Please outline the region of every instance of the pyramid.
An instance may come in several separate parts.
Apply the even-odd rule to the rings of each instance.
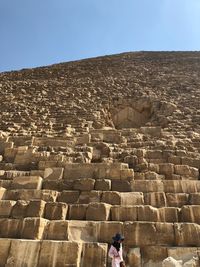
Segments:
[[[120,232],[125,238],[123,247],[126,266],[133,267],[184,266],[199,266],[200,244],[200,86],[200,52],[132,52],[95,58],[30,69],[0,73],[0,234],[0,267],[95,267],[111,266],[108,251],[114,235]]]

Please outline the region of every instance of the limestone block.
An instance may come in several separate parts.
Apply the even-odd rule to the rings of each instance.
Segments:
[[[137,206],[118,206],[116,205],[111,207],[111,220],[114,221],[136,221],[137,219]]]
[[[93,178],[95,169],[95,165],[89,164],[79,163],[75,163],[73,164],[67,164],[65,165],[64,174],[64,179],[69,179],[74,180],[82,178],[86,178],[90,177]]]
[[[46,241],[42,241],[38,264],[37,267],[41,267],[45,266],[46,267],[50,267],[54,266],[59,267],[68,266],[79,267],[80,262],[81,252],[82,245],[78,243],[73,242],[59,241],[50,241],[44,240]]]
[[[76,140],[76,145],[82,145],[90,143],[91,139],[91,134],[85,133],[83,134],[82,135],[77,137]]]
[[[44,215],[44,210],[46,202],[42,200],[31,200],[28,205],[27,209],[26,210],[26,217],[43,217]]]
[[[165,245],[169,246],[174,244],[175,240],[173,224],[171,223],[166,223],[154,222],[156,223],[148,222],[125,222],[124,225],[124,232],[126,243],[129,246],[142,246],[161,245]]]
[[[167,206],[172,207],[182,207],[183,205],[187,205],[188,203],[188,194],[182,193],[166,193],[167,205]]]
[[[149,163],[148,166],[148,170],[154,172],[159,173],[159,165],[154,163]]]
[[[170,157],[169,155],[168,162],[173,164],[176,165],[180,165],[181,163],[181,158],[182,157],[178,156],[171,155]]]
[[[78,179],[74,181],[73,188],[75,190],[86,191],[90,191],[94,189],[95,180],[90,178],[85,178],[81,179]]]
[[[58,180],[63,178],[64,168],[45,168],[44,173],[44,179],[51,180]]]
[[[174,225],[175,233],[175,237],[176,245],[179,246],[200,246],[200,225],[193,223],[175,223]]]
[[[68,221],[62,220],[55,221],[57,220],[53,221],[49,221],[49,222],[46,227],[44,235],[44,239],[49,240],[68,240]]]
[[[119,192],[111,191],[107,191],[106,193],[106,191],[102,193],[102,197],[101,200],[102,202],[107,203],[113,205],[120,205],[121,203],[121,196]]]
[[[0,187],[0,200],[4,199],[6,191],[6,189],[2,187]]]
[[[130,192],[131,190],[130,182],[125,180],[112,180],[112,191],[125,192]]]
[[[94,185],[95,190],[103,191],[107,191],[111,190],[111,180],[107,179],[97,179],[95,182],[95,187]]]
[[[145,193],[144,196],[144,201],[145,205],[150,205],[154,207],[163,207],[167,206],[167,201],[166,196],[164,192],[153,192],[149,193]]]
[[[15,201],[5,200],[1,200],[0,203],[0,218],[6,218],[10,216],[11,214],[12,209],[16,202]]]
[[[15,189],[41,189],[42,187],[42,178],[38,176],[22,176],[20,177],[16,177],[13,179],[12,188]]]
[[[99,222],[98,229],[98,234],[97,232],[98,240],[97,238],[98,242],[112,243],[111,242],[113,241],[112,238],[117,233],[121,233],[123,236],[124,231],[124,227],[122,222],[112,222],[108,221],[106,222]]]
[[[143,193],[139,192],[126,192],[124,193],[122,192],[120,193],[121,197],[121,204],[124,205],[142,205],[144,204],[144,200]]]
[[[182,157],[182,164],[184,165],[188,165],[192,167],[194,167],[198,169],[200,168],[200,163],[199,159],[186,157]]]
[[[21,224],[21,220],[17,219],[0,219],[0,238],[20,238]]]
[[[66,218],[67,211],[68,209],[68,205],[66,203],[56,202],[47,202],[45,206],[45,208],[44,217],[49,220],[65,220]]]
[[[181,207],[181,222],[188,222],[200,224],[200,206],[192,205],[186,206],[188,205]]]
[[[84,267],[92,267],[96,266],[101,267],[106,267],[107,257],[107,252],[108,246],[107,244],[93,243],[83,243],[82,255],[81,262],[81,266]]]
[[[166,178],[167,178],[171,179],[170,178],[174,172],[174,165],[170,163],[161,163],[163,164],[159,164],[159,172],[160,174],[164,174]]]
[[[145,246],[141,248],[142,259],[143,265],[145,267],[161,267],[162,265],[162,261],[166,258],[168,257],[167,250],[167,248],[166,247],[158,246]]]
[[[85,221],[68,221],[68,231],[69,241],[86,242],[95,242],[99,241],[97,237],[97,226],[99,222]]]
[[[20,266],[33,267],[37,267],[40,248],[40,242],[36,241],[28,240],[11,240],[11,247],[10,249],[8,258],[5,266],[12,267]]]
[[[11,240],[7,239],[0,239],[0,267],[4,267],[6,266],[6,262],[8,257],[10,248]]]
[[[79,195],[79,191],[62,191],[58,197],[57,196],[57,201],[59,202],[63,202],[68,204],[71,203],[76,203],[78,201]]]
[[[163,259],[162,266],[163,267],[180,267],[184,266],[182,264],[182,260],[180,260],[178,261],[171,257],[167,257],[164,261]]]
[[[11,187],[12,181],[8,180],[0,180],[0,187],[2,187],[6,189],[10,189]]]
[[[162,159],[163,158],[163,154],[162,150],[147,150],[146,153],[145,157],[151,159]]]
[[[122,169],[124,170],[120,170],[120,179],[123,180],[129,180],[134,178],[134,170],[132,169]]]
[[[175,174],[177,174],[183,176],[187,176],[191,177],[195,179],[198,179],[199,175],[199,173],[198,169],[193,167],[189,167],[188,165],[176,165],[174,166]]]
[[[109,220],[110,215],[110,211],[111,205],[103,203],[90,203],[88,206],[86,213],[86,220],[97,221],[105,221]]]
[[[79,197],[78,203],[83,204],[88,204],[92,202],[101,202],[101,197],[102,193],[101,191],[97,191],[93,190],[94,191],[82,191]]]
[[[11,214],[11,217],[14,218],[18,219],[23,218],[26,216],[26,213],[29,202],[27,201],[22,200],[18,200],[14,206],[13,206]]]
[[[138,221],[142,221],[159,222],[160,221],[159,214],[159,210],[156,208],[148,205],[146,206],[138,206],[137,211],[137,219]]]
[[[42,239],[43,237],[44,232],[46,225],[48,221],[42,218],[25,218],[22,223],[21,236],[22,239]]]
[[[71,204],[73,205],[69,205],[69,209],[68,218],[70,220],[85,220],[86,218],[86,212],[88,205],[86,204]]]
[[[143,181],[137,180],[132,180],[131,183],[131,188],[133,192],[145,192],[143,193],[152,192],[163,192],[164,190],[163,185],[163,181],[146,180],[141,180]]]
[[[160,174],[159,176],[156,172],[149,171],[144,173],[145,179],[146,180],[158,180],[160,178]]]
[[[173,207],[161,207],[163,208],[159,208],[159,217],[161,222],[178,222],[179,220],[179,208]]]
[[[196,257],[199,255],[197,254],[198,248],[194,247],[173,247],[171,248],[166,249],[168,250],[168,255],[172,257],[177,260],[183,260],[184,263],[188,261],[194,257]]]
[[[31,176],[39,176],[43,178],[44,178],[44,170],[31,170],[30,175]]]
[[[129,249],[127,256],[128,258],[128,262],[129,266],[134,266],[141,267],[142,265],[141,266],[142,262],[142,259],[140,251],[140,248],[133,248]]]
[[[191,193],[189,196],[189,204],[192,205],[200,205],[200,193]]]

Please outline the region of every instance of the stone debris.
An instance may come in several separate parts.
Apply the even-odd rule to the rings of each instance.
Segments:
[[[200,193],[200,81],[199,52],[136,52],[90,59],[19,71],[0,73],[1,102],[0,125],[0,267],[28,267],[58,266],[80,267],[90,266],[104,267],[111,265],[106,253],[113,237],[118,231],[125,236],[124,247],[124,259],[128,267],[200,267]]]

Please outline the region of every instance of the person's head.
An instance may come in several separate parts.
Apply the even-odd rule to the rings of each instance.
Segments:
[[[112,239],[116,242],[120,243],[124,241],[124,237],[119,233],[116,233],[116,234]]]

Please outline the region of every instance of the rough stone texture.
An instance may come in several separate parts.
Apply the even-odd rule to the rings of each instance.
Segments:
[[[182,266],[198,266],[200,239],[200,172],[200,114],[199,110],[200,96],[200,83],[199,52],[135,52],[58,64],[47,67],[0,73],[0,89],[1,93],[0,120],[0,239],[0,266],[107,266],[111,263],[107,258],[107,244],[112,243],[112,236],[119,232],[125,235],[124,248],[124,256],[127,266],[148,267],[160,267],[165,264],[178,265],[182,260]]]

